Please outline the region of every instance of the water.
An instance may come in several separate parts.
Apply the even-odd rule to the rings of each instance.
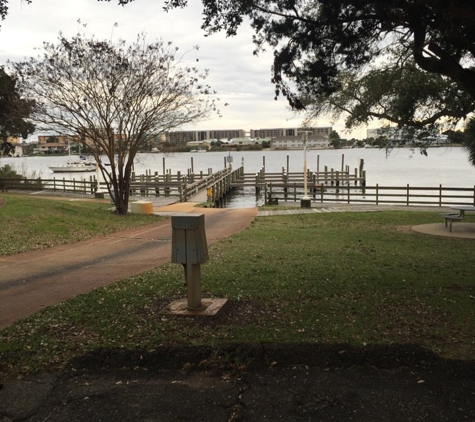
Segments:
[[[325,166],[341,171],[342,155],[344,153],[344,164],[349,166],[352,173],[359,165],[360,159],[364,159],[364,169],[366,170],[367,186],[403,186],[407,184],[414,186],[436,187],[441,184],[448,187],[475,187],[475,167],[468,162],[468,154],[462,147],[447,148],[428,148],[428,157],[407,148],[394,149],[388,156],[384,150],[374,149],[316,150],[307,151],[307,166],[312,171],[317,171],[317,155],[321,172]],[[210,167],[214,172],[225,167],[225,160],[231,155],[233,169],[243,165],[246,173],[257,173],[265,164],[266,172],[278,172],[287,167],[287,158],[289,163],[289,172],[302,172],[304,152],[300,150],[291,151],[223,152],[161,154],[138,154],[134,164],[136,174],[143,174],[148,170],[162,174],[170,169],[173,173],[180,171],[185,174],[192,166],[195,173],[202,171],[206,174]],[[67,156],[53,157],[37,157],[0,158],[0,167],[6,164],[12,165],[15,169],[28,177],[40,177],[44,179],[63,178],[81,180],[87,179],[96,173],[52,173],[47,166],[64,164],[69,160]],[[228,203],[226,207],[248,207],[257,205],[253,187],[241,192]]]

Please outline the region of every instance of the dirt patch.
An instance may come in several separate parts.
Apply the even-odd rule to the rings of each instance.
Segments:
[[[409,225],[403,225],[399,226],[396,226],[396,231],[397,231],[410,234],[414,234],[414,231],[412,229],[413,226]]]
[[[4,204],[4,199],[0,197],[0,206],[1,208]]]

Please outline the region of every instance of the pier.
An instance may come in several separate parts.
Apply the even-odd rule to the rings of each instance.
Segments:
[[[289,158],[287,154],[287,165],[277,172],[266,172],[265,155],[262,159],[262,167],[256,172],[246,173],[244,164],[234,170],[229,159],[225,157],[223,169],[214,172],[212,168],[195,172],[192,157],[190,168],[183,172],[166,169],[166,161],[164,156],[162,172],[146,170],[144,174],[132,174],[130,184],[131,201],[162,197],[161,201],[178,202],[200,202],[209,207],[225,207],[228,199],[233,193],[255,195],[257,204],[276,205],[280,203],[299,202],[305,196],[309,206],[313,203],[380,204],[423,205],[441,206],[462,205],[475,205],[475,186],[468,187],[426,186],[397,186],[367,185],[364,161],[360,159],[358,167],[351,170],[345,163],[345,155],[341,155],[341,166],[337,169],[322,165],[318,156],[314,170],[309,166],[306,172],[290,172]],[[91,175],[88,180],[79,180],[62,178],[44,179],[0,179],[1,191],[26,190],[81,195],[88,197],[102,195],[108,190],[103,180],[99,184],[95,176]]]

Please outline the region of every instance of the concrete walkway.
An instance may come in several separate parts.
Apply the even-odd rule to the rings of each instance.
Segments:
[[[0,329],[45,307],[78,295],[154,268],[170,261],[171,253],[171,224],[169,219],[158,223],[72,244],[0,258]],[[345,212],[375,212],[390,210],[446,212],[444,208],[373,205],[317,204],[310,209],[302,209],[294,202],[280,205],[287,209],[257,212],[257,208],[237,209],[195,208],[197,204],[206,201],[195,197],[193,202],[168,204],[174,198],[150,197],[154,207],[154,213],[168,216],[184,213],[205,213],[205,219],[207,240],[209,244],[238,232],[248,226],[256,216],[265,216],[310,213]],[[412,227],[415,232],[431,235],[454,237],[475,238],[475,224],[456,222],[452,232],[447,231],[442,220],[438,223]]]
[[[171,260],[171,223],[168,219],[158,223],[62,246],[4,257],[0,257],[0,330],[18,320],[28,316],[45,307],[89,291],[97,287],[104,286],[159,266]],[[220,239],[231,235],[247,227],[257,214],[257,209],[218,209],[194,208],[195,203],[188,202],[156,207],[154,211],[160,214],[169,215],[180,213],[204,213],[208,246]]]

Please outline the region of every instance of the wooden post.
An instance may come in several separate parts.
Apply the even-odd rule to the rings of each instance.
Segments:
[[[201,298],[200,264],[196,264],[186,263],[188,264],[183,264],[184,268],[187,287],[187,308],[193,310],[202,309]]]
[[[342,154],[341,169],[342,173],[344,170],[344,156],[345,158],[344,154]]]
[[[364,166],[364,160],[362,159],[360,159],[359,170],[359,174],[360,178],[363,178]]]
[[[286,172],[288,175],[289,171],[289,155],[287,155],[287,168]]]
[[[379,203],[379,187],[377,183],[376,185],[376,205],[380,204]]]
[[[409,206],[410,202],[410,193],[409,184],[407,184],[407,198],[406,205]]]

